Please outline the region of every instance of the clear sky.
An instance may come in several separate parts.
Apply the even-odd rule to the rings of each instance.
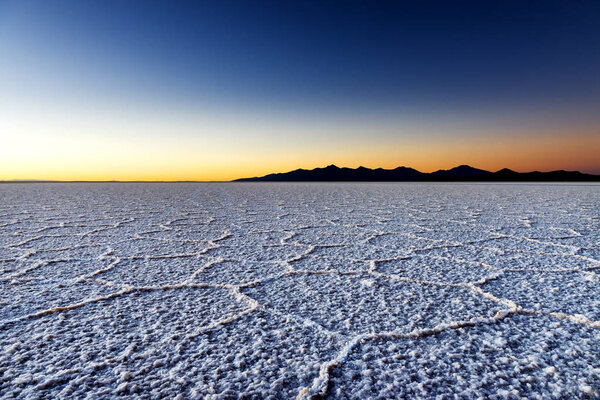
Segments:
[[[463,164],[491,170],[507,167],[518,171],[564,169],[600,173],[600,1],[479,1],[475,2],[329,1],[197,1],[193,2],[115,1],[0,1],[0,179],[131,180],[223,180],[330,164],[390,168],[405,165],[427,172]]]

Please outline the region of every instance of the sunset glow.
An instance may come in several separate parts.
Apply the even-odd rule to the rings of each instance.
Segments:
[[[223,180],[328,165],[394,168],[403,164],[426,172],[467,164],[492,171],[507,167],[519,171],[567,169],[600,174],[600,104],[598,43],[599,29],[587,19],[585,7],[571,9],[570,20],[551,7],[539,15],[539,10],[442,10],[422,26],[402,24],[423,9],[389,10],[391,17],[357,3],[341,9],[310,4],[301,10],[312,24],[301,26],[291,23],[296,9],[274,5],[252,8],[237,3],[235,14],[219,6],[174,7],[164,11],[153,5],[142,7],[98,3],[88,6],[59,2],[7,2],[0,3],[0,147],[0,180],[19,179],[70,180]],[[510,19],[513,13],[538,15],[536,32],[524,21]],[[431,32],[425,28],[446,17],[465,22],[463,27],[447,21]],[[504,13],[509,22],[494,19],[491,27],[484,26],[489,13]],[[513,33],[499,40],[495,30],[501,26]],[[342,41],[336,28],[346,22],[350,25]],[[568,43],[555,43],[547,37],[563,35]],[[478,39],[456,39],[477,31]],[[507,58],[513,53],[520,53],[518,61]],[[448,45],[457,53],[448,59]],[[334,14],[338,23],[329,23],[328,16]],[[268,19],[272,27],[258,22]]]

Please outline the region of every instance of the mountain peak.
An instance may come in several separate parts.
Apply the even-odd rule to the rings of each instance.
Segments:
[[[516,173],[515,171],[508,168],[504,168],[500,170],[495,173]]]
[[[491,174],[491,172],[484,170],[475,168],[468,165],[463,164],[453,168],[449,170],[439,170],[432,173],[431,175],[437,177],[443,178],[466,179],[470,179],[487,175]]]

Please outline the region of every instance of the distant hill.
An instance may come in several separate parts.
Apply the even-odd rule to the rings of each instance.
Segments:
[[[600,181],[600,175],[592,175],[574,171],[568,171],[560,170],[548,172],[541,172],[537,171],[521,173],[504,168],[496,172],[492,172],[465,165],[461,165],[449,170],[440,170],[430,173],[424,173],[409,167],[400,167],[393,169],[384,169],[380,168],[374,169],[359,167],[355,169],[330,165],[323,168],[316,168],[311,170],[299,169],[284,173],[275,173],[259,177],[237,179],[236,182],[252,182],[256,181],[265,182],[303,181],[312,182],[334,181],[349,182],[371,181],[378,182],[407,181],[411,182],[418,181],[424,182],[431,181],[453,181],[502,182],[575,182]]]

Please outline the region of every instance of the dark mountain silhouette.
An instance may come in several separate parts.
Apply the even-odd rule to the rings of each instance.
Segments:
[[[578,171],[570,171],[560,170],[548,172],[544,172],[536,171],[524,173],[519,173],[506,168],[493,174],[490,180],[497,181],[570,181],[574,182],[587,181],[600,181],[600,175],[594,175],[582,173]]]
[[[341,168],[334,165],[330,165],[323,168],[316,168],[312,170],[298,169],[290,172],[270,174],[262,177],[239,179],[236,181],[414,181],[423,180],[426,175],[414,169],[405,167],[400,167],[390,170],[380,168],[374,169],[365,168],[361,166],[355,169],[347,168]]]
[[[319,182],[332,181],[358,182],[363,181],[383,182],[402,181],[454,181],[509,182],[563,181],[572,182],[600,181],[600,175],[585,174],[577,171],[566,171],[562,170],[547,172],[534,171],[525,173],[521,173],[505,168],[496,172],[492,172],[463,165],[447,170],[440,170],[430,173],[423,173],[412,168],[400,167],[393,169],[384,169],[380,168],[374,169],[359,167],[355,169],[330,165],[323,168],[316,168],[311,170],[299,169],[284,173],[276,173],[258,177],[237,179],[236,182],[262,181],[266,182],[309,181]]]
[[[449,170],[439,170],[429,174],[429,178],[444,180],[449,179],[468,179],[483,178],[492,174],[491,172],[471,167],[467,165],[460,165],[460,166],[453,168]]]

